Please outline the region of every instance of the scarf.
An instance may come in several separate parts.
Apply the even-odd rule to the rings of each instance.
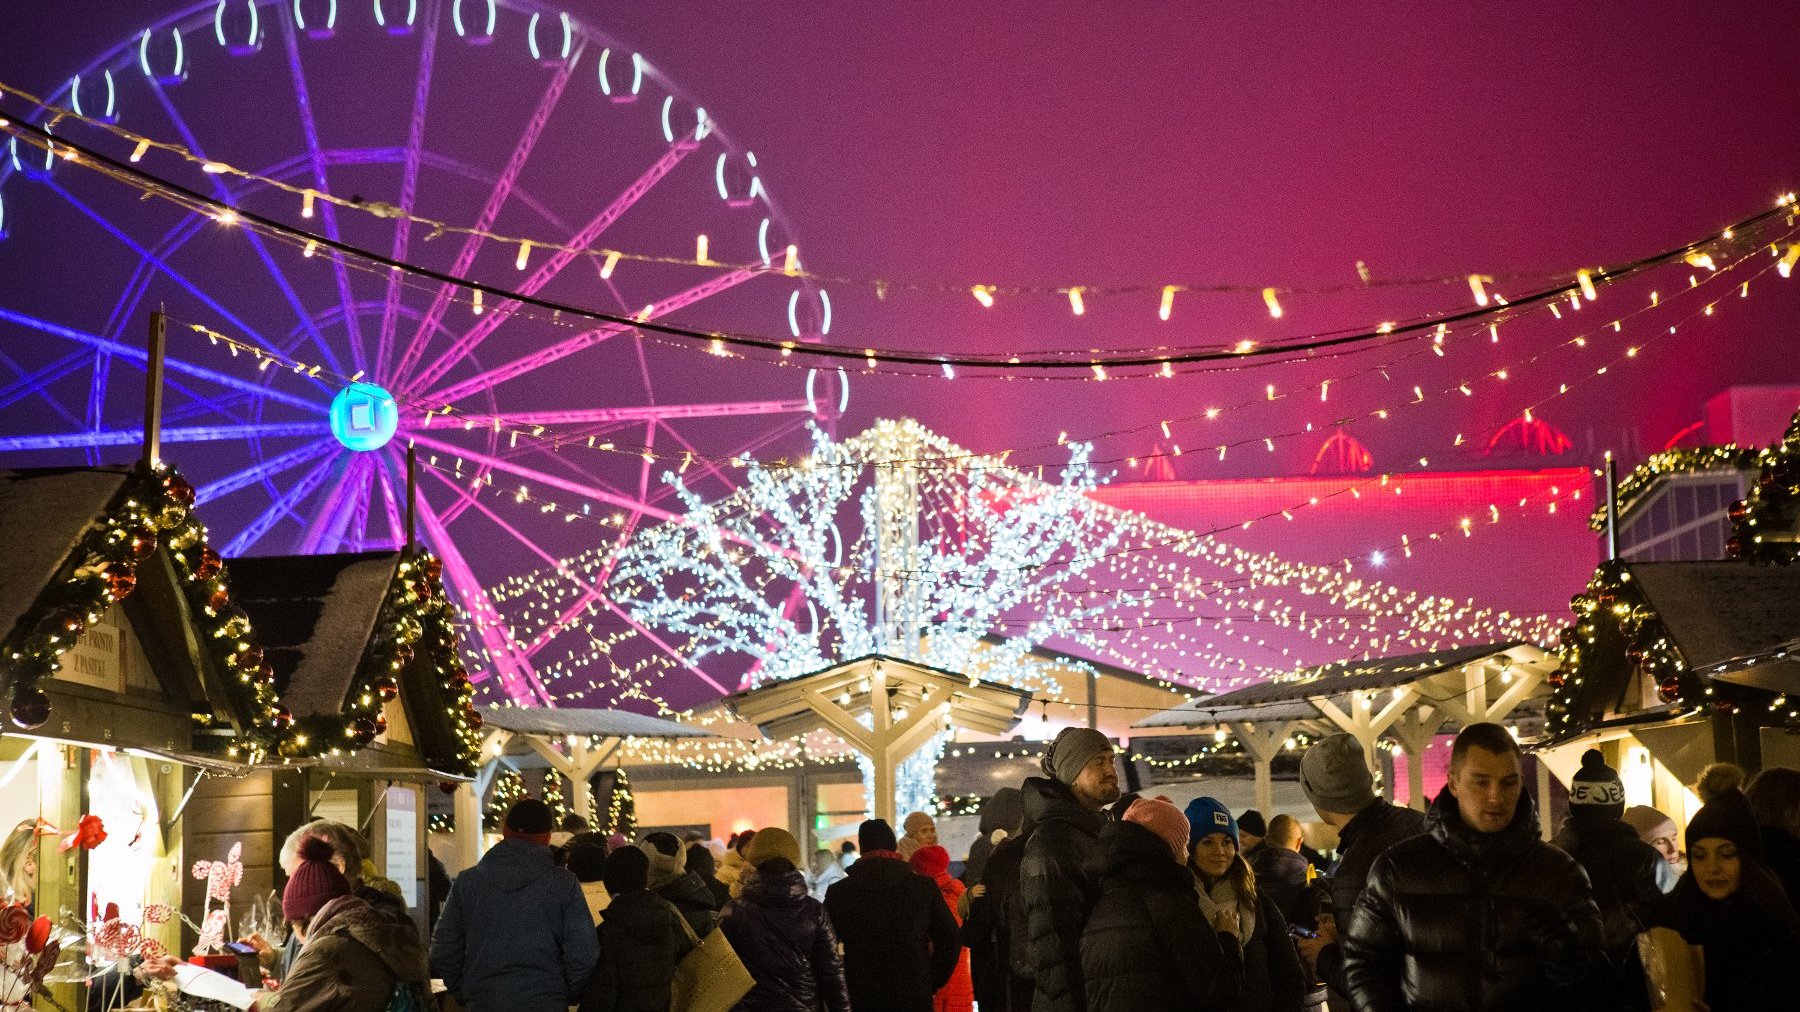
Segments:
[[[1208,890],[1200,876],[1195,877],[1200,908],[1208,924],[1211,925],[1217,912],[1235,902],[1238,907],[1239,925],[1238,939],[1241,952],[1255,932],[1256,924],[1256,911],[1254,906],[1238,895],[1229,875],[1223,877]]]

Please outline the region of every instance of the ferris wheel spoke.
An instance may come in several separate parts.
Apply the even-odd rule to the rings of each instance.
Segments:
[[[523,282],[517,290],[525,296],[534,296],[596,242],[603,233],[672,171],[696,147],[679,143],[671,147],[613,201],[597,214]],[[483,316],[430,365],[408,381],[412,388],[425,388],[437,382],[458,363],[465,359],[489,336],[523,306],[518,300],[508,300]]]
[[[424,132],[438,40],[439,21],[437,4],[432,3],[427,11],[403,161],[399,205],[404,213],[396,222],[396,230],[391,250],[393,260],[405,262],[409,254],[412,211],[416,208],[418,180],[424,145]],[[401,289],[400,276],[390,271],[386,279],[383,311],[377,342],[375,372],[376,377],[387,377],[399,316]]]
[[[528,658],[524,656],[506,624],[429,503],[421,497],[413,506],[426,534],[426,539],[443,564],[443,578],[460,600],[507,697],[520,704],[550,706],[554,704]],[[479,681],[486,673],[477,671],[473,677]]]
[[[544,92],[488,197],[472,231],[460,249],[450,273],[458,277],[466,276],[483,241],[481,234],[491,229],[501,208],[510,196],[525,165],[547,126],[572,74],[577,59],[573,57],[561,64]],[[410,390],[408,379],[421,360],[427,343],[439,326],[455,291],[453,285],[441,285],[424,319],[405,348],[394,370],[395,385],[403,390]]]
[[[242,233],[284,299],[307,330],[314,346],[318,349],[326,367],[341,376],[346,372],[336,353],[317,328],[285,272],[279,267],[261,236],[253,230],[246,230]],[[206,158],[205,150],[192,128],[181,114],[160,83],[152,80],[150,89],[187,147],[199,158]],[[238,197],[234,196],[221,178],[209,176],[214,194],[217,198],[235,206]],[[189,236],[200,228],[201,218],[195,216]]]
[[[434,449],[472,464],[597,502],[629,510],[639,509],[642,504],[638,501],[608,490],[580,483],[504,459],[454,445],[416,432],[413,437],[419,446]],[[658,520],[678,521],[681,517],[669,511],[652,511]]]
[[[199,486],[196,490],[196,505],[202,505],[290,470],[332,451],[339,446],[332,440],[319,440],[275,457],[264,460],[219,479]]]
[[[340,550],[345,531],[354,512],[356,493],[370,463],[366,454],[354,453],[340,456],[321,502],[314,507],[296,546],[296,553],[306,555],[335,553]]]
[[[421,399],[434,404],[451,404],[504,382],[533,372],[632,329],[626,326],[609,324],[582,332],[526,355],[445,387],[423,394]],[[730,271],[656,303],[647,319],[660,319],[681,309],[728,290],[764,273],[762,269]]]
[[[297,29],[293,19],[279,17],[291,80],[295,91],[299,121],[305,141],[314,185],[320,192],[331,193],[310,94],[297,42]],[[355,313],[346,313],[342,322],[346,329],[348,347],[357,373],[364,373],[368,370],[359,318]],[[330,259],[340,298],[340,304],[347,307],[355,304],[345,259],[333,255]],[[326,237],[335,242],[341,241],[335,206],[331,201],[322,201],[318,208]]]
[[[328,428],[322,423],[266,423],[254,424],[163,428],[160,440],[165,443],[236,441],[251,438],[315,437],[328,434]],[[141,444],[144,435],[142,427],[68,433],[46,433],[0,437],[0,451],[23,451]]]
[[[301,524],[306,523],[295,511],[298,505],[315,491],[336,468],[338,455],[333,454],[317,464],[292,486],[280,495],[236,536],[221,549],[221,554],[231,558],[243,555],[269,532],[284,516],[291,517]]]
[[[149,261],[162,273],[267,351],[280,354],[280,349],[256,328],[223,305],[179,271],[164,257],[149,249],[54,181],[45,181],[50,189],[140,257]],[[321,390],[327,389],[323,381],[311,376],[306,378]]]
[[[480,427],[490,424],[497,418],[516,425],[604,425],[616,423],[668,422],[673,419],[712,418],[795,413],[810,414],[810,409],[804,400],[695,403],[506,413],[498,416],[475,414],[460,416]]]
[[[35,373],[29,373],[11,358],[0,352],[0,363],[16,374],[17,378],[12,384],[0,391],[0,408],[8,407],[19,400],[34,394],[38,395],[70,425],[80,426],[78,419],[55,398],[48,395],[49,386],[79,368],[88,359],[84,353],[78,352],[65,357]]]
[[[170,357],[165,360],[165,366],[169,371],[251,394],[261,400],[285,404],[303,409],[310,414],[323,415],[329,409],[315,401],[289,394],[248,380],[190,363],[180,358]],[[0,307],[0,322],[8,322],[80,343],[126,360],[143,370],[148,357],[146,350]]]
[[[786,422],[738,446],[725,459],[752,456],[760,449],[804,427],[809,419],[803,418]],[[695,466],[700,467],[702,475],[716,478],[728,492],[737,490],[738,485],[720,465],[712,461],[703,461],[697,456]],[[674,495],[673,487],[665,485],[650,494],[646,501],[652,504],[662,501]],[[690,449],[691,445],[678,432],[665,424],[674,437]]]

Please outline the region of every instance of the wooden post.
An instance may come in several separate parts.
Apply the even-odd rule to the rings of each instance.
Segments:
[[[1098,708],[1097,691],[1098,687],[1097,672],[1091,668],[1087,674],[1087,726],[1091,729],[1098,729]]]
[[[1422,704],[1402,715],[1389,730],[1399,741],[1406,754],[1407,772],[1409,791],[1409,807],[1422,812],[1426,807],[1423,795],[1423,777],[1422,764],[1423,754],[1443,722],[1442,712],[1432,706]]]
[[[1616,462],[1609,450],[1605,459],[1604,479],[1606,484],[1605,493],[1605,524],[1607,555],[1608,561],[1616,561],[1619,557],[1618,530],[1618,507],[1616,469]]]
[[[146,470],[154,470],[160,464],[160,429],[162,413],[163,380],[167,319],[161,309],[151,313],[148,352],[146,366],[146,386],[143,446],[144,453],[142,462]]]
[[[416,446],[409,442],[407,449],[406,466],[405,541],[405,551],[409,556],[416,552],[416,500],[417,492],[416,469]]]
[[[1274,810],[1271,765],[1273,759],[1280,751],[1294,725],[1295,721],[1277,721],[1272,726],[1243,722],[1231,722],[1226,725],[1253,759],[1257,810],[1267,814]]]

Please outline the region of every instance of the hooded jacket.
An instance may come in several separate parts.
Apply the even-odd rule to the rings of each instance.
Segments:
[[[387,1008],[397,983],[421,988],[421,996],[428,977],[425,953],[411,924],[400,924],[356,896],[342,896],[327,903],[311,920],[304,945],[281,986],[261,1007],[267,1012],[380,1012]]]
[[[1004,787],[999,789],[982,804],[978,821],[978,836],[970,845],[961,879],[966,886],[972,887],[980,883],[986,863],[998,844],[993,838],[997,830],[1004,833],[1003,839],[1018,835],[1023,818],[1022,795],[1019,788]]]
[[[1393,845],[1425,831],[1425,814],[1378,798],[1358,812],[1339,832],[1338,860],[1328,872],[1332,909],[1340,938],[1348,925],[1352,911],[1366,886],[1369,873],[1375,861]],[[1339,995],[1347,993],[1343,964],[1343,946],[1333,943],[1321,949],[1316,960],[1315,971],[1318,977]]]
[[[1034,1012],[1083,1012],[1086,988],[1082,979],[1081,939],[1087,918],[1099,897],[1100,829],[1107,822],[1103,813],[1082,808],[1069,787],[1046,777],[1029,777],[1022,787],[1027,838],[1020,870],[1019,893],[1023,911],[1027,959],[1035,987],[1032,1005]]]
[[[933,883],[959,927],[958,961],[950,979],[934,995],[934,1012],[971,1012],[974,999],[969,956],[960,943],[960,918],[956,913],[968,891],[961,881],[949,875],[947,856],[941,847],[921,850],[944,863],[935,864],[923,858],[916,852],[911,864],[915,873]]]
[[[649,887],[652,891],[675,907],[682,915],[697,937],[704,938],[716,926],[719,910],[714,894],[700,875],[686,869],[686,854],[665,855],[651,847],[645,847],[650,862]]]
[[[1081,957],[1087,1007],[1094,1012],[1159,1012],[1170,1009],[1226,1012],[1236,1007],[1242,980],[1242,960],[1236,939],[1218,936],[1200,911],[1193,874],[1175,860],[1168,844],[1148,829],[1132,822],[1107,823],[1099,835],[1104,852],[1101,896],[1087,922],[1081,941]]]
[[[1427,833],[1395,844],[1374,863],[1366,888],[1351,915],[1344,945],[1348,997],[1364,1012],[1411,1010],[1551,1010],[1584,1007],[1614,982],[1605,979],[1599,914],[1586,873],[1570,856],[1538,839],[1532,797],[1522,790],[1511,822],[1499,833],[1478,833],[1464,824],[1455,797],[1446,788],[1427,813]]]
[[[671,983],[677,966],[696,943],[681,914],[665,900],[649,890],[637,890],[617,896],[605,910],[597,932],[600,956],[581,1006],[581,1012],[668,1012],[671,999]]]
[[[845,970],[852,1005],[856,1012],[931,1012],[934,994],[948,982],[957,967],[962,948],[957,924],[934,882],[914,873],[910,865],[882,852],[869,852],[849,868],[846,877],[829,888],[825,905],[843,949]]]
[[[1636,936],[1654,923],[1665,898],[1659,886],[1659,873],[1668,866],[1659,853],[1643,841],[1631,826],[1605,812],[1583,813],[1588,806],[1571,806],[1573,811],[1552,842],[1572,856],[1587,873],[1601,917],[1603,950],[1622,975],[1622,989],[1631,999],[1620,1007],[1646,1008],[1648,1001],[1641,962],[1636,955]]]
[[[431,969],[469,1012],[562,1012],[580,1000],[598,955],[595,927],[577,878],[569,871],[555,866],[549,846],[518,839],[502,839],[473,867],[456,877],[431,945]]]
[[[719,927],[757,983],[735,1008],[734,1012],[847,1012],[851,1007],[836,935],[822,905],[808,895],[804,878],[797,869],[775,870],[766,865],[763,870],[746,874],[739,896],[733,898],[721,915]]]
[[[713,897],[715,909],[722,910],[731,899],[729,886],[716,877],[716,860],[711,850],[703,844],[697,843],[688,847],[686,853],[686,869],[699,877]]]
[[[972,899],[960,936],[970,952],[971,974],[976,1002],[982,1012],[1029,1012],[1034,983],[1015,968],[1025,961],[1014,956],[1023,949],[1023,938],[1015,938],[1013,912],[1022,909],[1017,902],[1020,865],[1024,850],[1023,836],[1009,837],[996,846],[985,865],[979,884],[985,887],[984,895]],[[1022,936],[1022,924],[1015,930]]]

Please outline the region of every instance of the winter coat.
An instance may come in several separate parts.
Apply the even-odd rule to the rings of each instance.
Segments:
[[[960,944],[959,932],[959,953],[956,967],[949,981],[938,989],[934,997],[934,1012],[972,1012],[974,998],[969,954]],[[931,879],[960,930],[961,919],[956,913],[966,892],[966,886],[946,872]]]
[[[999,789],[982,804],[978,821],[978,835],[970,845],[961,880],[970,888],[981,882],[986,863],[998,845],[993,838],[995,831],[1003,831],[1009,836],[1018,835],[1023,817],[1021,791],[1017,788],[1005,787]]]
[[[1023,948],[1022,924],[1015,944],[1015,927],[1011,912],[1022,909],[1017,901],[1020,863],[1024,852],[1023,837],[1012,837],[998,844],[985,864],[980,882],[985,894],[972,900],[961,933],[963,943],[970,951],[971,974],[976,1001],[982,1012],[1030,1012],[1033,982],[1015,969],[1014,951]]]
[[[1240,929],[1249,932],[1235,942],[1242,950],[1242,990],[1234,1012],[1299,1012],[1308,988],[1306,978],[1282,911],[1273,898],[1259,891],[1256,897],[1253,918],[1245,919],[1240,916]]]
[[[1069,788],[1050,778],[1030,777],[1022,785],[1027,839],[1020,871],[1019,892],[1024,912],[1028,966],[1035,985],[1033,1004],[1034,1012],[1082,1012],[1085,1006],[1085,986],[1082,979],[1081,939],[1085,923],[1099,896],[1100,830],[1106,821],[1103,813],[1082,808]]]
[[[1427,814],[1427,833],[1396,844],[1374,863],[1366,888],[1351,915],[1344,945],[1349,998],[1364,1012],[1399,1010],[1549,1010],[1582,1007],[1614,982],[1597,978],[1605,966],[1600,950],[1600,918],[1585,871],[1566,853],[1538,839],[1532,797],[1522,790],[1512,823],[1498,833],[1476,833],[1462,821],[1455,797],[1445,789]]]
[[[578,880],[566,869],[555,867],[549,846],[520,839],[504,839],[455,880],[431,944],[431,969],[468,1012],[566,1012],[567,1007],[580,1001],[598,955],[595,928]]]
[[[1159,1012],[1176,1009],[1205,1012],[1235,1010],[1241,987],[1242,958],[1235,938],[1217,934],[1200,911],[1193,874],[1175,860],[1167,842],[1137,823],[1106,823],[1100,838],[1104,853],[1101,895],[1085,926],[1081,942],[1082,971],[1087,1008],[1094,1012]]]
[[[781,872],[766,871],[744,875],[739,894],[726,906],[718,925],[756,983],[733,1012],[849,1012],[851,1006],[836,934],[822,904],[808,896],[804,879],[798,869]]]
[[[1688,943],[1702,947],[1705,976],[1703,997],[1711,1012],[1743,1012],[1793,1008],[1795,967],[1800,965],[1800,917],[1775,893],[1775,877],[1746,854],[1742,860],[1740,889],[1723,901],[1713,900],[1701,892],[1691,870],[1683,874],[1659,918],[1660,925],[1676,929]]]
[[[654,888],[657,895],[674,906],[682,915],[697,937],[704,938],[717,924],[719,913],[713,893],[699,875],[685,871],[674,878]]]
[[[310,920],[305,943],[279,989],[258,1005],[265,1012],[384,1012],[397,984],[403,983],[419,988],[422,997],[429,976],[425,953],[411,924],[399,924],[357,896],[343,896],[329,902]]]
[[[1621,820],[1601,813],[1583,814],[1583,806],[1571,806],[1575,809],[1552,841],[1576,860],[1587,873],[1601,917],[1603,949],[1620,975],[1621,1008],[1648,1008],[1648,994],[1636,943],[1637,935],[1655,922],[1664,898],[1658,876],[1667,865],[1660,853],[1642,841],[1637,831]]]
[[[731,898],[729,886],[716,877],[716,861],[711,851],[703,844],[693,844],[687,850],[686,868],[699,876],[713,897],[715,908],[722,911]]]
[[[934,882],[916,874],[893,854],[876,851],[864,854],[848,871],[846,878],[830,887],[824,904],[843,948],[845,971],[852,1005],[856,1012],[931,1012],[934,994],[948,982],[957,967],[962,949],[956,922]]]
[[[677,908],[649,890],[638,890],[615,897],[607,907],[597,931],[600,955],[579,1012],[668,1012],[671,999],[671,982],[677,966],[697,942]]]
[[[1328,873],[1330,894],[1338,936],[1342,938],[1374,862],[1394,844],[1425,832],[1425,814],[1378,798],[1355,815],[1339,832],[1338,859]],[[1316,976],[1340,996],[1348,993],[1343,966],[1343,945],[1331,944],[1320,950],[1315,962]]]
[[[1286,924],[1297,924],[1316,918],[1316,910],[1303,917],[1303,908],[1308,898],[1308,860],[1296,851],[1270,845],[1259,850],[1255,860],[1250,862],[1256,881],[1258,895],[1270,897],[1279,909]]]

